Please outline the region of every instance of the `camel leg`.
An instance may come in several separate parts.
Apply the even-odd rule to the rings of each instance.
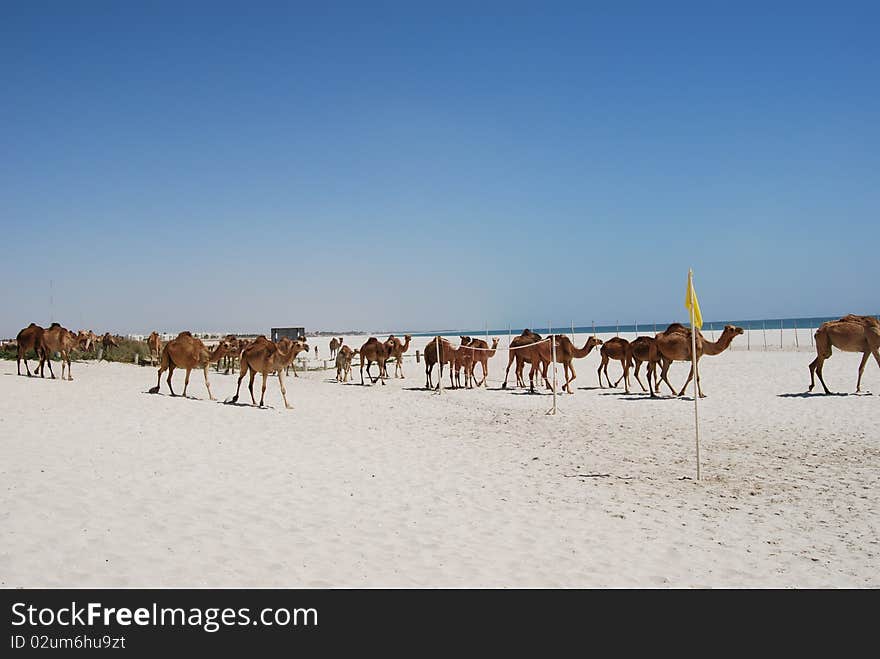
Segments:
[[[250,373],[249,382],[249,390],[252,400],[252,404],[256,406],[256,402],[254,394],[253,389],[254,380],[256,375],[256,370],[251,369]]]
[[[512,351],[509,355],[509,359],[507,367],[505,374],[505,378],[501,388],[506,390],[507,386],[507,382],[510,368],[513,363],[515,359],[515,355]]]
[[[566,381],[564,389],[566,389],[569,394],[573,394],[571,384],[576,378],[576,373],[573,362],[570,365],[566,364],[564,365],[566,372]],[[571,376],[569,380],[568,373],[570,368]]]
[[[694,377],[694,369],[692,364],[690,369],[689,374],[684,385],[677,395],[679,396],[683,396],[688,385]]]
[[[379,379],[384,387],[385,383],[386,385],[385,380],[388,376],[387,375],[387,363],[382,361],[381,365]]]
[[[364,385],[363,370],[364,372],[364,364],[365,360],[363,356],[362,356],[360,364],[361,385]]]
[[[863,373],[868,359],[871,355],[871,351],[864,351],[862,359],[858,371],[858,376],[856,393],[861,393],[860,385]]]
[[[811,375],[811,383],[808,389],[808,392],[813,390],[815,382],[814,374],[818,376],[826,395],[831,393],[823,379],[822,370],[825,359],[824,355],[819,354],[816,358],[809,366]]]
[[[636,379],[640,386],[643,392],[646,391],[645,387],[641,380],[640,381],[639,372],[642,362],[636,362],[634,374]],[[646,370],[650,371],[650,363]],[[649,384],[650,386],[650,379]]]
[[[677,394],[676,390],[674,389],[668,379],[668,371],[672,363],[671,361],[667,361],[662,363],[661,374],[661,380],[666,383],[670,390],[674,396]],[[659,384],[657,387],[657,391],[659,394]]]
[[[602,382],[602,369],[604,362],[601,362],[597,370],[597,372],[600,388],[604,388],[604,386]]]
[[[432,365],[428,364],[426,359],[425,369],[426,375],[426,384],[425,389],[431,389],[432,382],[431,381],[431,377]]]
[[[283,400],[285,405],[285,409],[292,409],[292,406],[288,402],[286,396],[286,389],[284,384],[283,377],[279,371],[278,377]]]
[[[261,401],[260,399],[259,407],[263,408],[264,404],[264,397],[267,385],[267,373],[265,370],[262,374]],[[280,371],[284,369],[278,369],[280,376]]]
[[[830,394],[831,393],[826,384],[824,380],[822,372],[824,363],[824,359],[817,364],[816,368],[816,372],[822,385],[824,389],[826,394]]]
[[[236,392],[233,398],[232,397],[232,402],[235,403],[238,401],[241,383],[246,374],[248,369],[246,365],[242,364],[238,380]]]
[[[190,377],[192,368],[187,368],[186,371],[185,380],[185,384],[183,392],[183,397],[187,397],[187,392],[188,384]]]
[[[155,387],[150,389],[148,393],[154,394],[158,393],[160,389],[162,375],[166,367],[166,365],[162,362],[158,371],[157,384]]]
[[[209,400],[217,400],[213,397],[208,378],[209,365],[204,366],[204,375],[206,387],[209,395]]]
[[[168,368],[167,383],[172,396],[176,396],[173,390],[172,385],[172,376],[175,366],[171,363],[169,363]]]

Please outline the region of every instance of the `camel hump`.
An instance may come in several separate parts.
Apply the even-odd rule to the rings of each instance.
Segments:
[[[671,332],[688,333],[689,331],[687,327],[680,323],[672,323],[667,327],[666,332]]]
[[[862,316],[853,314],[849,314],[842,317],[839,322],[853,322],[867,326],[880,327],[880,320],[877,319],[871,316]]]
[[[54,322],[50,324],[50,329],[52,328],[61,327],[59,322]]]

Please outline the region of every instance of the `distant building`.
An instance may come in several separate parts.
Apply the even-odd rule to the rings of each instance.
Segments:
[[[281,337],[286,337],[292,340],[295,340],[302,336],[305,336],[305,329],[302,327],[287,327],[283,328],[271,328],[271,341],[278,341]]]

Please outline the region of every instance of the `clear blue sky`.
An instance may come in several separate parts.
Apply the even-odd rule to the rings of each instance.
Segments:
[[[0,336],[13,335],[30,321],[49,321],[49,280],[54,280],[54,318],[72,328],[137,332],[155,329],[260,330],[289,323],[314,328],[437,328],[491,325],[681,319],[687,267],[693,266],[705,319],[878,312],[880,175],[880,38],[880,2],[742,2],[184,3],[4,2],[0,34],[0,220],[3,242]]]

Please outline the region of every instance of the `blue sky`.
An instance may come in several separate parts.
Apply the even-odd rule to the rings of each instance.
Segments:
[[[329,329],[444,328],[602,321],[682,319],[686,269],[692,265],[705,319],[820,315],[879,311],[877,245],[880,186],[878,3],[742,2],[516,3],[128,3],[5,2],[0,32],[0,73],[5,84],[0,112],[0,218],[5,250],[0,269],[4,285],[0,335],[13,335],[30,321],[49,322],[49,281],[53,281],[54,318],[69,326],[124,332],[163,329],[264,331],[270,326],[290,324]]]

